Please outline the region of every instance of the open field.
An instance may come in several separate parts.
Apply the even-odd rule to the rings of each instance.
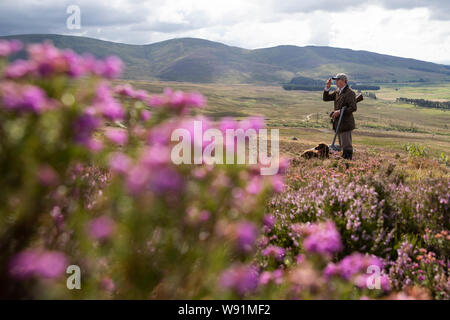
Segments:
[[[208,106],[202,112],[207,115],[216,118],[230,116],[238,119],[250,115],[260,115],[264,116],[269,127],[280,129],[280,135],[283,140],[290,140],[295,136],[298,140],[292,142],[307,146],[312,146],[322,141],[331,142],[333,135],[330,126],[328,115],[332,108],[332,103],[322,102],[321,92],[287,91],[275,86],[231,85],[197,84],[170,82],[152,82],[134,81],[133,85],[147,90],[154,93],[161,93],[164,87],[169,87],[186,91],[197,91],[205,95],[208,99]],[[433,100],[450,100],[450,84],[441,84],[430,86],[399,86],[397,91],[393,85],[384,87],[379,91],[375,91],[378,99],[365,98],[364,102],[358,103],[358,110],[355,116],[357,128],[354,133],[354,144],[356,149],[377,149],[381,148],[387,151],[400,152],[404,150],[406,144],[411,143],[424,145],[431,156],[436,157],[442,152],[450,155],[450,112],[434,109],[421,108],[406,104],[401,104],[394,102],[397,97],[421,98]]]

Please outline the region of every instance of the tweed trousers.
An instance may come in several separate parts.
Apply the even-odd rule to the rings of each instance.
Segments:
[[[338,134],[339,144],[341,148],[341,150],[344,150],[353,151],[352,142],[352,130],[347,131],[343,132],[342,132]]]

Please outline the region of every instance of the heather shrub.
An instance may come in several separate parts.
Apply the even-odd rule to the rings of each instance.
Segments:
[[[27,49],[29,59],[10,62],[3,56],[0,86],[0,186],[0,296],[29,298],[206,298],[225,296],[235,288],[227,282],[220,286],[218,279],[229,266],[242,265],[244,269],[252,257],[262,221],[267,197],[283,187],[281,176],[260,176],[258,166],[232,165],[174,165],[171,160],[171,132],[178,127],[192,131],[193,120],[201,120],[204,127],[231,128],[259,128],[264,124],[257,117],[238,122],[228,118],[216,123],[195,114],[194,109],[203,107],[207,101],[202,95],[166,89],[162,95],[152,95],[125,84],[115,85],[110,81],[120,75],[122,62],[113,56],[100,61],[93,57],[56,49],[51,43],[30,45]],[[70,265],[80,266],[82,290],[66,289],[66,268]],[[21,49],[18,42],[5,42],[11,53]]]

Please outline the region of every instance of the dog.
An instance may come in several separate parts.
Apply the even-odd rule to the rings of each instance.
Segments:
[[[307,159],[316,158],[322,159],[329,158],[329,154],[330,150],[328,145],[324,143],[320,143],[319,145],[313,148],[304,151],[300,156]]]

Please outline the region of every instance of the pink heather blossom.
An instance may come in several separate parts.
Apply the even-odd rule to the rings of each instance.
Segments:
[[[269,246],[265,248],[262,252],[262,255],[265,256],[274,257],[275,259],[280,261],[285,255],[285,251],[283,248],[273,245],[269,245]]]
[[[258,235],[258,231],[256,227],[253,223],[249,222],[242,222],[238,224],[236,231],[237,244],[239,249],[243,251],[251,251]]]
[[[150,168],[158,166],[166,165],[171,163],[171,148],[166,145],[157,144],[148,147],[144,150],[142,155],[140,161],[143,165],[147,166]]]
[[[249,182],[246,188],[246,191],[250,194],[254,195],[260,193],[262,189],[262,182],[260,177],[256,176],[249,181]]]
[[[142,121],[146,122],[147,121],[150,119],[152,114],[151,113],[149,110],[143,110],[141,113],[141,117]]]
[[[187,93],[180,91],[174,91],[170,88],[165,88],[163,97],[153,96],[149,98],[149,104],[153,106],[160,106],[166,104],[173,109],[181,112],[182,113],[193,107],[198,108],[204,107],[206,104],[206,98],[202,95],[195,92]]]
[[[126,177],[126,183],[128,191],[133,194],[138,194],[142,192],[147,189],[148,184],[148,180],[150,176],[150,172],[147,167],[140,164],[133,166],[127,171]]]
[[[268,228],[270,230],[272,229],[275,223],[275,217],[269,214],[266,214],[264,217],[263,222],[264,226]]]
[[[84,145],[90,150],[94,152],[97,152],[102,150],[103,148],[103,144],[100,140],[93,138],[91,138],[86,141],[85,141]]]
[[[101,282],[101,286],[105,291],[112,292],[115,290],[115,284],[113,280],[109,277],[104,277]]]
[[[135,91],[131,85],[129,84],[124,84],[122,85],[118,85],[115,87],[114,88],[114,92],[118,94],[132,98],[135,98]]]
[[[165,101],[163,97],[155,95],[151,96],[146,100],[146,101],[149,106],[156,107],[160,107],[164,105],[165,103]]]
[[[109,164],[110,168],[113,172],[117,172],[118,173],[123,174],[127,173],[130,167],[131,163],[131,162],[130,158],[126,155],[122,153],[115,153],[110,157]]]
[[[34,62],[25,60],[18,59],[6,67],[5,74],[6,78],[11,79],[16,79],[24,77],[29,75],[35,72],[36,70],[36,65]]]
[[[367,268],[370,266],[376,266],[382,269],[383,265],[382,260],[375,256],[366,254],[365,255],[356,252],[346,257],[337,263],[332,263],[328,264],[324,271],[325,278],[329,278],[334,275],[338,275],[347,280],[350,280],[354,276],[361,273],[367,273]]]
[[[40,113],[43,111],[52,107],[52,103],[49,99],[46,94],[41,88],[30,85],[20,85],[10,82],[6,82],[1,85],[0,90],[0,94],[2,97],[3,105],[8,109],[20,112],[25,112]]]
[[[72,51],[72,50],[68,49],[62,52],[62,55],[67,65],[67,70],[66,72],[68,76],[73,78],[77,78],[85,74],[87,70],[84,68],[84,64],[82,62],[82,58]]]
[[[283,270],[279,269],[277,269],[272,272],[268,271],[266,271],[262,272],[259,278],[259,285],[266,285],[272,282],[278,285],[282,283],[283,279]]]
[[[118,145],[123,145],[127,143],[128,139],[128,135],[126,131],[122,129],[112,128],[107,128],[105,131],[105,135],[109,140]]]
[[[60,252],[43,250],[41,249],[28,249],[14,256],[10,263],[9,271],[12,276],[18,278],[26,278],[34,276],[46,278],[55,278],[63,274],[68,264],[66,256]]]
[[[232,129],[234,130],[240,127],[237,121],[230,117],[225,117],[221,119],[219,123],[219,128],[225,135],[227,129]]]
[[[143,101],[147,101],[147,100],[149,96],[150,95],[146,92],[148,91],[142,90],[139,90],[135,91],[135,98],[138,100]]]
[[[67,62],[59,49],[55,48],[51,42],[47,42],[40,44],[33,44],[28,46],[28,53],[31,60],[37,63],[37,73],[41,76],[46,77],[58,73],[66,73],[69,68]]]
[[[73,124],[73,130],[75,133],[75,138],[77,142],[83,145],[88,146],[92,144],[92,136],[96,129],[97,129],[101,126],[103,122],[97,115],[95,108],[89,107],[84,110],[83,114],[76,119]]]
[[[265,127],[264,118],[257,116],[253,116],[255,117],[249,117],[243,120],[239,123],[239,127],[243,129],[243,130],[252,129],[256,130],[257,131]]]
[[[160,194],[168,192],[179,192],[183,185],[183,179],[181,175],[176,171],[172,168],[168,167],[163,167],[158,169],[151,172],[148,183],[150,189],[156,193]]]
[[[284,192],[285,188],[285,185],[283,177],[278,174],[277,174],[270,176],[272,185],[274,192],[279,193]]]
[[[102,216],[102,217],[97,218],[90,221],[87,226],[87,230],[89,235],[93,238],[97,240],[101,240],[106,239],[111,237],[115,230],[116,226],[115,222],[110,218],[106,216]]]
[[[47,186],[51,186],[57,184],[59,179],[57,172],[50,166],[48,165],[43,165],[38,169],[37,174],[38,179],[41,184]]]
[[[222,274],[219,280],[220,285],[225,289],[229,289],[234,291],[240,295],[245,295],[253,292],[257,289],[258,285],[259,277],[258,272],[256,268],[252,266],[240,265],[233,265]]]
[[[21,49],[22,51],[23,46],[22,42],[21,42],[17,40],[0,40],[0,57],[5,57],[20,51]]]
[[[202,210],[200,213],[199,219],[201,222],[205,222],[209,220],[211,215],[211,213],[210,212],[206,210]]]
[[[328,221],[324,223],[314,224],[310,226],[308,232],[309,234],[303,242],[303,246],[306,251],[312,253],[316,253],[328,255],[331,255],[342,250],[342,245],[339,232],[336,229],[334,222]]]
[[[199,93],[191,92],[192,93],[188,93],[185,97],[185,103],[189,106],[200,108],[204,107],[206,105],[207,101],[207,100],[203,95]]]
[[[94,99],[94,107],[107,119],[113,121],[119,120],[123,120],[125,112],[120,103],[116,100],[114,98],[110,89],[108,85],[102,82],[97,88],[96,95]]]
[[[116,78],[120,76],[123,70],[123,63],[120,58],[119,58],[115,56],[109,56],[102,61],[98,61],[97,72],[102,76],[109,79],[112,79]]]

